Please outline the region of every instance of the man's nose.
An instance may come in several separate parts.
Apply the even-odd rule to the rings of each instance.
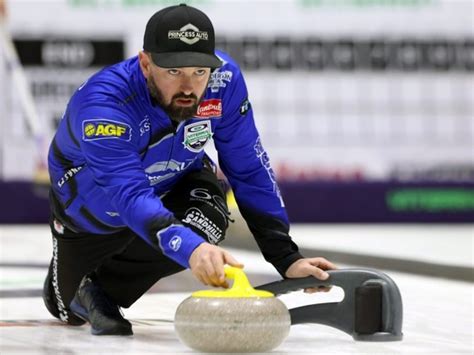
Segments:
[[[185,77],[181,82],[181,90],[184,94],[189,95],[193,93],[193,86],[192,82],[190,78]]]

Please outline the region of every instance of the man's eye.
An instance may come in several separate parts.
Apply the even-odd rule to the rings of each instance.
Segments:
[[[206,70],[204,69],[199,69],[195,71],[196,75],[201,76],[206,74]]]
[[[180,72],[176,69],[169,69],[168,72],[169,74],[174,75],[178,75],[179,73]]]

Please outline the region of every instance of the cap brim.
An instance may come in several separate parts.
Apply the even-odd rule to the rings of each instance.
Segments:
[[[170,52],[166,53],[150,53],[154,63],[158,66],[165,68],[192,67],[202,67],[217,68],[221,67],[223,63],[218,57],[214,55],[197,52]]]

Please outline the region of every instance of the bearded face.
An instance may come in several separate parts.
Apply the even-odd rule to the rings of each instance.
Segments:
[[[177,122],[185,121],[191,119],[196,114],[198,106],[202,99],[204,92],[198,97],[192,93],[188,95],[182,92],[174,94],[168,103],[163,93],[152,80],[147,80],[147,86],[151,96],[156,102],[168,115],[171,119]]]
[[[192,67],[180,68],[163,68],[155,66],[153,71],[147,79],[147,85],[150,95],[156,102],[168,115],[173,121],[178,122],[189,120],[196,114],[199,104],[204,96],[210,76],[210,68],[196,68]]]

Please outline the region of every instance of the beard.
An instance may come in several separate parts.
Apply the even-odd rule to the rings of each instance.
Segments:
[[[155,84],[153,80],[147,80],[147,85],[150,95],[154,100],[168,115],[172,120],[179,123],[188,120],[192,118],[196,115],[198,107],[204,95],[204,92],[199,98],[193,94],[187,95],[183,93],[175,94],[172,98],[170,103],[168,104],[165,103],[165,99],[163,94]],[[179,106],[174,103],[176,99],[193,99],[195,103],[191,106]]]

